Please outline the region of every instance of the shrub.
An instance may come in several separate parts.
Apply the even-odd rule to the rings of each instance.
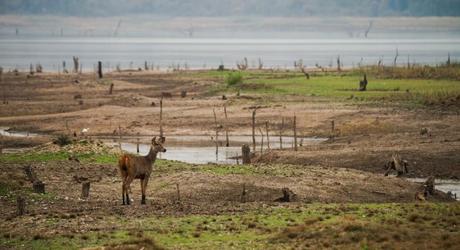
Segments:
[[[62,135],[58,135],[58,137],[52,142],[55,144],[60,145],[58,146],[63,146],[68,145],[72,143],[71,139],[67,135],[61,134]]]
[[[231,73],[227,75],[226,80],[227,86],[234,86],[242,83],[243,79],[243,77],[241,73],[237,72],[233,73]]]

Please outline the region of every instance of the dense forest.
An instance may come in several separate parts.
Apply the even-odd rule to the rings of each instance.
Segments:
[[[0,14],[33,14],[56,15],[91,16],[105,16],[139,14],[150,14],[162,16],[335,16],[339,15],[344,16],[460,16],[460,0],[224,0],[218,1],[212,0],[86,0],[9,0],[0,2]]]

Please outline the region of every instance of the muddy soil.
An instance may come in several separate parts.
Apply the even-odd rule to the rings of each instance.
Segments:
[[[157,215],[224,214],[241,212],[269,205],[276,206],[283,204],[273,201],[283,196],[282,189],[287,187],[297,195],[296,200],[291,205],[313,202],[332,202],[337,203],[348,202],[361,203],[384,202],[413,202],[415,193],[420,190],[420,184],[415,184],[400,178],[392,177],[385,178],[371,173],[342,168],[328,168],[316,166],[307,167],[283,165],[255,165],[261,172],[268,171],[272,168],[285,168],[285,176],[257,175],[219,175],[197,169],[193,171],[154,170],[147,191],[147,205],[140,205],[140,181],[134,181],[131,187],[133,203],[130,207],[121,205],[121,180],[115,165],[83,164],[73,161],[58,161],[54,162],[31,164],[37,177],[45,183],[47,195],[44,197],[30,196],[27,201],[27,217],[16,217],[16,204],[10,194],[2,197],[0,203],[2,227],[13,234],[23,234],[22,229],[32,233],[42,232],[47,235],[93,231],[98,230],[108,230],[112,225],[103,219],[107,216],[137,217]],[[32,185],[26,177],[21,164],[3,164],[0,176],[0,182],[15,189],[11,191],[16,195],[29,191]],[[80,199],[82,183],[86,181],[91,181],[90,199]],[[435,196],[429,196],[430,201],[451,201],[444,193],[436,191]],[[46,223],[50,218],[67,218],[56,225]],[[176,190],[178,184],[180,192],[180,200]],[[242,199],[243,188],[247,192]],[[170,163],[173,170],[175,163]]]
[[[297,153],[289,150],[273,152],[258,158],[256,162],[275,162],[305,165],[313,164],[328,167],[343,167],[364,170],[376,173],[384,173],[383,164],[395,153],[400,153],[401,157],[410,161],[410,177],[426,177],[432,175],[444,178],[460,178],[460,121],[458,111],[427,107],[415,109],[386,105],[359,104],[310,96],[288,96],[241,94],[227,94],[227,100],[222,100],[221,94],[210,94],[209,89],[221,83],[222,79],[206,77],[196,77],[186,72],[174,73],[125,72],[107,74],[104,79],[98,81],[93,74],[71,75],[41,74],[29,77],[25,74],[5,74],[2,81],[3,98],[9,104],[0,104],[0,125],[26,131],[55,134],[76,132],[79,136],[83,128],[89,128],[87,136],[104,135],[117,135],[120,127],[123,135],[153,135],[159,132],[159,101],[163,91],[173,96],[164,100],[163,120],[165,135],[213,135],[215,126],[212,109],[216,108],[219,124],[226,124],[233,135],[250,135],[252,107],[260,107],[257,112],[257,125],[263,126],[269,120],[272,137],[277,135],[281,116],[286,117],[285,135],[292,135],[292,115],[297,114],[298,135],[325,137],[331,136],[331,120],[335,121],[335,140],[316,146],[301,147]],[[227,107],[229,121],[225,122],[223,111],[224,103]],[[419,134],[422,128],[429,128],[431,136]],[[111,83],[115,86],[113,95],[109,95],[108,90]],[[182,90],[188,91],[185,98],[179,97]]]

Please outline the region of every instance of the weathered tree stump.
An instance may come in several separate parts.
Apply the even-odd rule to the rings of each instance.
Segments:
[[[297,200],[297,195],[292,191],[288,188],[283,188],[282,190],[283,196],[275,200],[275,202],[292,202]]]
[[[359,91],[366,91],[367,89],[367,85],[368,83],[366,74],[365,73],[364,78],[361,82],[360,80],[359,87]]]
[[[242,147],[242,160],[243,164],[250,164],[251,162],[250,152],[250,148],[249,145],[245,144]]]
[[[42,181],[36,180],[33,183],[33,189],[35,193],[45,193],[45,185]]]
[[[435,182],[435,177],[433,176],[431,176],[425,181],[424,186],[423,184],[425,196],[429,195],[433,195],[434,194]]]
[[[102,62],[100,61],[98,61],[98,76],[99,78],[103,78],[102,66]]]
[[[246,186],[247,185],[243,184],[243,189],[241,195],[241,202],[244,203],[246,202],[247,198],[247,193]]]
[[[17,198],[17,215],[20,216],[24,215],[26,212],[26,205],[25,198],[21,196],[20,196],[18,197]]]
[[[35,172],[34,172],[32,167],[30,166],[32,165],[27,165],[23,167],[25,174],[28,180],[33,183],[34,182],[38,179],[37,178]]]
[[[83,182],[82,185],[82,195],[81,195],[83,199],[85,199],[89,197],[90,187],[90,182]]]
[[[112,95],[113,91],[114,85],[112,82],[110,85],[109,91],[109,95]]]
[[[385,173],[385,176],[389,176],[387,175],[393,170],[395,170],[397,172],[397,176],[399,177],[403,175],[408,173],[408,165],[409,167],[408,161],[404,160],[402,160],[400,156],[397,154],[396,154],[392,156],[392,160],[387,162],[385,166],[387,169]]]
[[[78,74],[79,72],[79,66],[80,66],[79,62],[79,58],[75,56],[73,56],[74,70],[73,69],[74,73]]]

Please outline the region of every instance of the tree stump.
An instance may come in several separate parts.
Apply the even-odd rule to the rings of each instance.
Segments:
[[[36,174],[35,173],[30,165],[27,165],[23,167],[25,174],[28,180],[33,183],[34,182],[37,180]]]
[[[359,91],[366,91],[368,82],[367,79],[367,77],[365,73],[364,78],[361,82],[360,80],[359,89]]]
[[[112,95],[113,91],[114,85],[112,82],[110,85],[109,91],[109,95]]]
[[[20,196],[21,197],[17,197],[17,215],[20,216],[24,215],[26,211],[25,207],[26,205],[25,198]]]
[[[245,143],[242,147],[242,160],[243,164],[250,164],[251,162],[250,151],[250,147],[246,144]]]
[[[81,195],[83,199],[85,199],[89,197],[90,187],[90,182],[83,182],[82,185],[82,195]]]
[[[36,180],[33,183],[33,189],[35,193],[45,193],[45,185],[42,181]]]
[[[102,66],[102,62],[100,61],[98,61],[98,76],[99,78],[103,78]]]
[[[292,191],[288,188],[283,188],[282,190],[283,196],[275,200],[275,202],[292,202],[297,200],[297,195]]]
[[[429,195],[433,195],[434,193],[435,182],[435,178],[434,176],[430,176],[425,182],[423,186],[424,186],[424,192],[426,197],[429,193]]]

